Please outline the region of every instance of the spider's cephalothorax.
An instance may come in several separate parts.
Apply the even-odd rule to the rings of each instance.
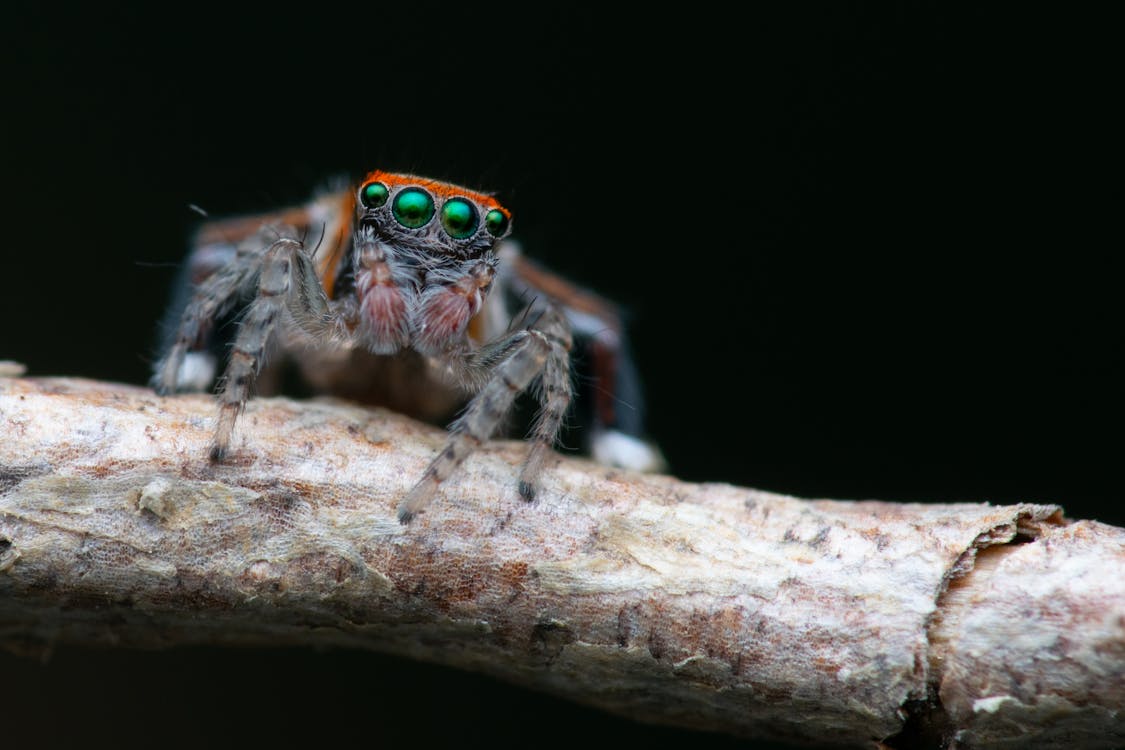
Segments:
[[[214,379],[218,324],[236,315],[240,318],[219,392],[220,412],[210,456],[221,461],[229,449],[234,425],[271,350],[287,355],[316,390],[388,405],[419,417],[438,418],[469,393],[475,394],[452,426],[448,442],[398,508],[403,523],[425,508],[439,486],[474,448],[490,437],[504,421],[517,396],[534,385],[541,407],[518,486],[525,499],[534,498],[538,476],[572,398],[570,352],[575,343],[587,348],[595,386],[593,453],[600,461],[641,469],[658,468],[660,454],[641,441],[636,380],[624,350],[620,325],[612,306],[529,263],[506,241],[511,215],[492,197],[453,185],[415,176],[374,171],[357,186],[322,195],[309,204],[268,215],[208,223],[200,230],[186,269],[187,278],[165,354],[156,367],[152,382],[160,393],[204,388]],[[312,247],[304,240],[318,229],[323,241]],[[634,403],[627,413],[617,407],[623,399]]]
[[[371,351],[381,354],[394,353],[409,345],[424,355],[441,356],[451,348],[464,347],[463,337],[469,321],[479,313],[495,277],[498,260],[493,250],[497,241],[509,231],[510,215],[492,197],[468,191],[449,184],[375,171],[358,188],[357,215],[358,224],[352,257],[340,260],[352,270],[351,282],[360,310],[358,320]],[[337,269],[346,281],[348,268]]]

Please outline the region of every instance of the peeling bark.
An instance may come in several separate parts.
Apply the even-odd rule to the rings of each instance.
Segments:
[[[156,647],[196,644],[310,644],[381,650],[486,673],[641,720],[827,746],[1112,747],[1125,743],[1125,530],[1091,522],[1069,522],[1056,506],[808,501],[734,487],[631,474],[561,457],[546,471],[539,501],[529,507],[515,492],[521,444],[499,441],[472,457],[426,513],[406,528],[395,521],[395,507],[444,440],[444,433],[392,414],[334,403],[262,399],[250,402],[228,461],[218,466],[205,459],[215,405],[207,396],[160,398],[145,389],[70,379],[0,379],[0,647],[27,652],[61,643]]]

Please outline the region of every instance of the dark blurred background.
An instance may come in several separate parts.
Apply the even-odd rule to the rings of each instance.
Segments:
[[[683,6],[673,15],[540,8],[527,16],[475,4],[456,12],[429,6],[269,8],[162,6],[141,10],[98,5],[82,9],[6,10],[3,148],[7,224],[0,357],[23,361],[33,375],[72,375],[142,384],[155,354],[155,327],[200,205],[214,216],[253,212],[303,200],[328,177],[379,168],[415,172],[498,192],[529,255],[626,306],[648,397],[650,430],[677,475],[811,497],[1061,503],[1071,517],[1125,524],[1120,479],[1122,397],[1120,255],[1119,86],[1105,20],[1071,9],[967,10],[930,6],[795,5],[730,15]],[[46,729],[57,741],[115,737],[122,722],[162,741],[171,727],[185,745],[212,737],[426,743],[478,738],[502,746],[537,743],[545,731],[560,741],[677,739],[718,747],[729,741],[650,729],[471,676],[367,654],[212,651],[116,654],[61,648],[46,665],[0,655],[0,673],[20,684],[0,701],[6,738]]]

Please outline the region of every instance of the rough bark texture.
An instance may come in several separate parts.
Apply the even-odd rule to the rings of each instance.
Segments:
[[[487,673],[643,720],[824,745],[1113,747],[1125,741],[1125,530],[1091,522],[1068,522],[1054,506],[925,505],[802,500],[729,486],[630,474],[563,457],[547,471],[540,499],[529,507],[515,492],[521,444],[498,442],[473,457],[427,513],[405,528],[395,521],[395,506],[443,443],[445,433],[379,410],[274,399],[251,401],[227,464],[205,460],[215,407],[207,396],[160,399],[146,389],[76,380],[0,378],[0,646],[30,651],[56,642],[147,647],[193,644],[315,644],[383,650]]]

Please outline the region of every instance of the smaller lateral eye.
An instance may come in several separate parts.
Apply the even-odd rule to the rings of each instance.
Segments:
[[[490,210],[485,218],[485,225],[487,230],[491,235],[499,237],[504,234],[509,225],[509,220],[507,216],[504,212],[497,209]]]
[[[475,207],[469,201],[459,198],[454,198],[445,202],[441,211],[441,223],[448,234],[455,239],[464,239],[473,235],[478,227],[478,215]]]
[[[362,187],[360,191],[360,202],[367,208],[376,208],[385,204],[389,195],[389,191],[387,187],[381,183],[373,182]]]

